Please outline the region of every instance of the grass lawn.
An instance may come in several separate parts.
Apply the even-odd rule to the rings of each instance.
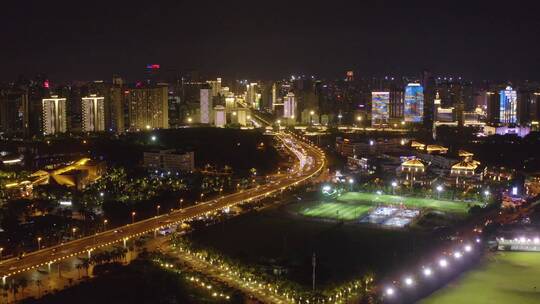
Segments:
[[[312,258],[314,251],[317,256],[317,286],[326,286],[360,277],[370,270],[380,276],[401,266],[405,263],[420,263],[421,253],[440,246],[442,241],[433,237],[430,232],[380,229],[358,225],[344,225],[340,223],[324,221],[314,221],[291,215],[289,205],[278,208],[269,209],[232,218],[224,222],[201,229],[197,229],[187,236],[197,244],[214,249],[243,263],[267,266],[276,264],[285,266],[289,272],[284,276],[288,279],[309,287],[312,281]],[[297,204],[306,206],[304,202]]]
[[[454,213],[466,213],[470,207],[475,204],[461,202],[413,197],[405,197],[394,195],[390,195],[386,194],[378,195],[374,193],[354,192],[347,192],[338,197],[336,201],[348,203],[360,203],[371,206],[379,204],[399,204],[401,203],[408,207],[419,208],[427,208]]]
[[[363,215],[372,208],[371,206],[362,204],[350,204],[330,202],[328,203],[322,203],[310,204],[306,205],[300,204],[301,209],[297,211],[304,216],[323,218],[327,218],[343,220],[352,220],[357,219]]]
[[[495,255],[483,264],[479,269],[468,272],[460,279],[456,282],[437,292],[421,302],[423,304],[448,304],[461,303],[488,304],[518,303],[521,304],[536,303],[540,303],[540,253],[528,252],[502,252]]]

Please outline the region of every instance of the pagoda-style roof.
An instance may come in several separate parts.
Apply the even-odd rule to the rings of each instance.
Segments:
[[[473,153],[463,150],[459,150],[459,156],[462,157],[473,157],[474,155]]]
[[[428,145],[426,149],[428,153],[429,152],[434,152],[447,153],[448,149],[448,148],[438,145]]]
[[[419,167],[424,168],[425,166],[420,160],[416,159],[411,159],[402,163],[402,166],[407,167]]]
[[[452,170],[471,170],[473,171],[479,166],[480,162],[472,160],[473,161],[462,161],[452,166]]]

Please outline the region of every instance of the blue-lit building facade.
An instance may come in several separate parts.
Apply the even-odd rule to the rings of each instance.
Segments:
[[[390,92],[372,92],[372,126],[384,127],[388,124],[389,116],[389,112]]]
[[[405,91],[404,117],[405,122],[414,123],[420,123],[423,121],[424,111],[424,94],[423,87],[419,84],[415,83],[411,83],[406,86]]]
[[[513,87],[508,86],[505,90],[500,90],[500,102],[499,123],[504,124],[517,124],[517,92],[511,88]]]

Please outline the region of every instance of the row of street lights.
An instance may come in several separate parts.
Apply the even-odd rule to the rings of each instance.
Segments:
[[[415,276],[411,275],[405,276],[401,282],[402,283],[396,282],[392,285],[385,287],[383,295],[387,298],[392,298],[396,294],[398,287],[412,288],[416,285],[419,278],[430,279],[435,273],[435,268],[427,266],[423,266],[421,270],[421,276],[415,279]],[[444,256],[437,260],[434,264],[438,266],[439,270],[443,271],[450,266],[450,260],[447,258],[449,257],[453,258],[456,262],[461,260],[466,254],[470,254],[473,250],[473,246],[469,243],[463,246],[459,249],[454,250],[451,254],[447,255],[448,257]],[[478,237],[475,241],[476,243],[480,243],[480,239]]]

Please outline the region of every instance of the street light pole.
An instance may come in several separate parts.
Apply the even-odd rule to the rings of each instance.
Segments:
[[[438,193],[438,199],[440,199],[440,195],[443,190],[443,187],[440,185],[439,184],[436,188],[436,189]]]
[[[136,212],[134,210],[131,214],[132,220],[132,225],[134,223],[135,219]]]
[[[38,246],[38,250],[42,249],[41,248],[41,242],[42,238],[41,237],[37,237]]]
[[[159,216],[160,206],[161,205],[157,205],[156,208],[156,212],[157,216]]]
[[[393,181],[391,185],[392,185],[392,194],[395,195],[395,189],[397,186],[397,182],[395,181]]]
[[[106,231],[106,228],[108,221],[106,218],[103,222],[104,225],[104,229],[102,230]]]

